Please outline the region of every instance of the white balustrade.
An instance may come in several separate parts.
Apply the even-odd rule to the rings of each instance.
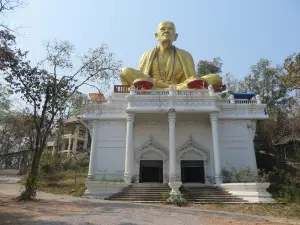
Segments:
[[[208,89],[192,90],[177,90],[172,87],[168,90],[137,90],[133,85],[130,89],[129,97],[130,96],[132,97],[128,101],[133,104],[129,106],[144,107],[141,101],[145,95],[145,101],[150,104],[145,105],[151,105],[152,103],[159,102],[158,106],[159,105],[167,107],[166,104],[170,103],[173,107],[178,103],[181,107],[184,101],[187,108],[190,104],[195,106],[195,104],[201,106],[201,101],[202,103],[209,102],[215,102],[216,105],[228,104],[243,105],[247,105],[262,104],[261,96],[258,95],[254,98],[250,100],[244,99],[235,99],[233,95],[230,95],[228,99],[219,97],[219,93],[213,92],[212,88]],[[84,101],[81,110],[81,114],[97,114],[101,113],[104,107],[111,105],[115,98],[120,99],[117,101],[124,99],[124,101],[127,94],[122,94],[122,96],[114,96],[109,98],[105,101],[97,102],[89,99]]]

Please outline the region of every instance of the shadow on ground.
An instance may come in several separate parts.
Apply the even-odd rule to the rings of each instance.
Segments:
[[[73,225],[73,223],[59,221],[59,219],[51,218],[45,216],[45,218],[38,218],[37,219],[35,215],[29,215],[25,213],[15,212],[0,212],[0,225]],[[122,223],[119,225],[136,225],[138,224],[128,223]],[[83,223],[79,225],[95,225],[97,224],[89,223]]]

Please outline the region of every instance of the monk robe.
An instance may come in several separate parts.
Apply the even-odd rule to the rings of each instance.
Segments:
[[[165,68],[160,68],[157,55],[159,49],[155,48],[144,53],[141,58],[139,65],[138,70],[126,67],[122,70],[120,75],[121,79],[121,83],[124,85],[132,85],[133,81],[136,79],[148,80],[154,78],[155,80],[154,87],[159,88],[167,88],[171,85],[177,85],[183,83],[187,83],[187,79],[196,77],[195,67],[193,59],[191,55],[187,52],[176,47],[176,51],[172,51],[172,52],[168,58],[167,63]],[[173,57],[175,53],[175,58]]]

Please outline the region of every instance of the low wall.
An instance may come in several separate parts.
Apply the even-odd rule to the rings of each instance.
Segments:
[[[84,194],[83,197],[88,198],[92,198],[103,199],[107,198],[113,194],[120,192],[123,188],[128,186],[128,184],[126,184],[123,182],[111,182],[93,181],[86,181],[85,184],[87,188],[87,189]]]
[[[251,203],[274,203],[275,201],[267,191],[267,189],[270,185],[270,183],[226,183],[219,185],[223,188],[230,193]]]

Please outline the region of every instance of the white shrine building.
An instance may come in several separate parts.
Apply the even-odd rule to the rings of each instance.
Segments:
[[[266,189],[270,184],[263,183],[223,184],[222,175],[222,169],[234,167],[238,169],[250,168],[255,172],[257,168],[253,141],[256,129],[256,121],[268,119],[268,115],[265,112],[266,105],[262,104],[259,94],[250,100],[244,99],[234,99],[233,95],[222,97],[221,93],[215,91],[211,85],[208,89],[194,90],[176,90],[171,86],[169,90],[137,90],[133,87],[121,87],[115,87],[115,92],[103,102],[88,100],[83,106],[81,122],[90,129],[92,139],[88,177],[86,193],[97,196],[101,191],[101,179],[124,179],[125,183],[109,193],[117,192],[120,188],[133,183],[153,182],[160,183],[169,183],[184,184],[215,185],[220,186],[239,196],[244,195],[244,199],[254,202],[271,201]],[[261,195],[266,200],[261,200]],[[245,190],[249,191],[248,195]]]

